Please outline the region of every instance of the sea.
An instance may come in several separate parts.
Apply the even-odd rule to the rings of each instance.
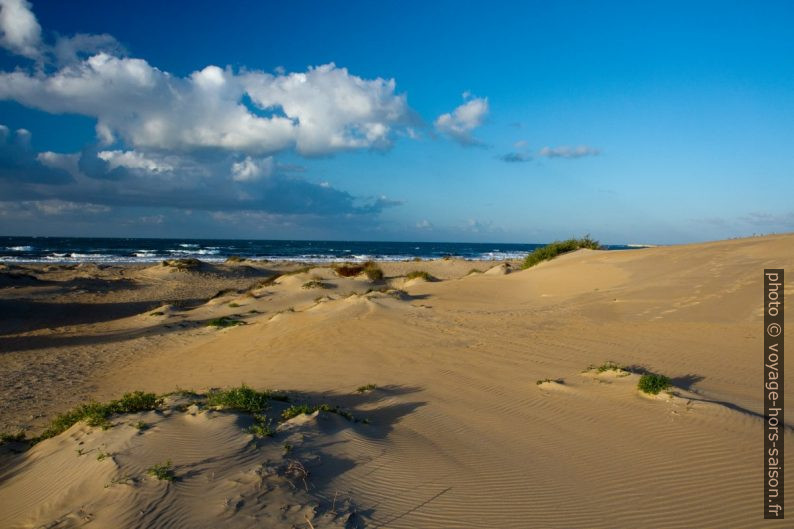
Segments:
[[[253,259],[277,261],[329,262],[380,260],[385,261],[401,261],[416,258],[429,259],[451,257],[473,260],[494,260],[519,259],[543,244],[521,243],[402,242],[287,240],[273,240],[118,238],[28,237],[7,237],[0,237],[0,262],[37,263],[74,263],[89,262],[110,264],[117,263],[151,263],[173,258],[196,258],[210,262],[222,262],[232,255]],[[610,245],[606,249],[629,249],[629,245]]]

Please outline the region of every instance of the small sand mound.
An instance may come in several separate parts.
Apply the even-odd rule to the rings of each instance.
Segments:
[[[512,266],[508,263],[502,263],[491,268],[484,272],[485,275],[504,275],[508,274],[512,272]]]
[[[356,522],[355,510],[347,495],[331,504],[314,494],[315,484],[333,477],[314,441],[304,439],[320,438],[332,428],[344,427],[344,419],[325,413],[302,414],[282,424],[276,437],[256,437],[246,431],[253,421],[248,414],[207,409],[182,399],[169,408],[114,417],[106,431],[78,422],[61,434],[39,443],[26,452],[8,456],[0,474],[4,492],[0,508],[0,527],[191,527],[195,528],[302,527],[349,527]]]

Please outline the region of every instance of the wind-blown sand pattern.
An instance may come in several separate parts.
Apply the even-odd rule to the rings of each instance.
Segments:
[[[171,273],[166,267],[67,270],[15,267],[2,272],[2,422],[7,431],[23,425],[35,431],[50,417],[89,397],[105,401],[135,389],[166,394],[178,387],[200,390],[241,385],[282,390],[312,402],[329,402],[368,422],[355,422],[325,411],[283,423],[274,437],[256,438],[245,431],[251,419],[231,412],[207,410],[170,400],[163,410],[112,418],[114,426],[106,431],[80,424],[17,455],[6,444],[0,460],[0,527],[282,527],[498,528],[724,528],[787,527],[762,518],[761,420],[762,268],[794,268],[794,236],[789,235],[625,251],[578,251],[528,269],[462,261],[381,263],[386,279],[340,278],[330,268],[316,267],[267,282],[276,270],[267,263],[239,263]],[[674,395],[644,396],[635,387],[643,369],[671,376]],[[147,467],[171,459],[177,480],[165,483],[146,475]],[[246,323],[222,329],[204,326],[207,321],[226,316]],[[625,371],[586,370],[607,360],[626,367]],[[438,280],[403,279],[412,270],[425,270]],[[291,461],[299,461],[308,472],[306,479],[286,470]],[[7,319],[17,305],[40,318]],[[108,306],[82,318],[75,304]],[[147,430],[130,427],[136,420],[152,424]],[[786,424],[785,441],[792,447],[791,423]],[[368,383],[378,387],[355,392]]]

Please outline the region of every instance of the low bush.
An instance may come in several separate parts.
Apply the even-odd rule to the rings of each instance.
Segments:
[[[644,393],[656,395],[665,390],[671,387],[672,383],[671,379],[664,375],[648,373],[641,376],[641,377],[638,383],[638,389]]]
[[[433,281],[435,278],[426,271],[419,270],[415,270],[410,272],[405,276],[407,280],[415,279],[420,278],[426,281]]]
[[[543,261],[552,259],[557,256],[566,253],[585,248],[597,250],[602,248],[599,242],[587,235],[578,239],[574,238],[562,241],[556,241],[543,247],[536,249],[527,255],[523,263],[523,269],[532,267]]]

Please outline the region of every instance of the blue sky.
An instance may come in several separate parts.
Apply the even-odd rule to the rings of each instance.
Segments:
[[[117,2],[0,0],[0,234],[22,235],[148,236],[538,242],[588,233],[607,243],[674,243],[794,230],[794,32],[794,8],[789,2],[500,2],[231,2]]]

